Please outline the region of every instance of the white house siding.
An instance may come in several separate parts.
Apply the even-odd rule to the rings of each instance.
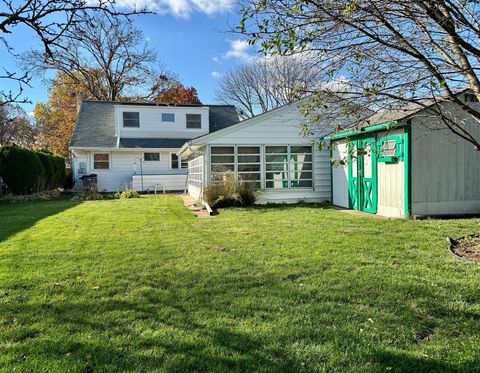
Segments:
[[[395,217],[402,217],[405,215],[404,208],[404,173],[405,165],[403,161],[398,161],[394,163],[377,162],[377,193],[378,197],[377,214],[384,216]],[[377,139],[380,140],[386,136],[391,135],[404,135],[404,128],[394,130],[377,134]]]
[[[140,175],[140,159],[143,159],[143,151],[124,151],[100,150],[94,150],[82,151],[74,150],[74,174],[76,186],[81,188],[83,182],[78,178],[83,175],[78,173],[81,161],[86,164],[86,174],[97,174],[99,191],[103,191],[112,192],[122,190],[132,185],[132,177],[135,173]],[[170,154],[175,152],[177,149],[167,150],[148,149],[147,152],[160,152],[160,161],[149,162],[142,161],[143,175],[154,174],[182,174],[186,175],[186,171],[178,170],[172,170],[170,167]],[[110,156],[110,169],[94,169],[93,162],[93,153],[108,153]]]
[[[332,192],[333,199],[332,203],[337,206],[349,208],[348,181],[348,165],[346,162],[345,165],[336,164],[332,166],[332,182],[333,194]],[[332,159],[338,161],[344,160],[344,161],[348,159],[348,144],[346,140],[340,140],[333,143],[332,150]]]
[[[439,215],[473,213],[480,213],[480,152],[473,149],[473,145],[461,139],[446,129],[442,129],[435,118],[418,117],[412,119],[412,142],[411,165],[412,185],[411,198],[413,215]],[[465,115],[460,111],[452,109],[452,105],[444,104],[445,109],[454,114],[457,121],[465,120]],[[480,130],[478,124],[471,124],[470,128],[478,139],[480,136]]]
[[[262,159],[264,155],[264,147],[270,145],[310,145],[312,139],[306,138],[300,134],[300,126],[305,120],[295,104],[291,104],[254,118],[207,136],[204,143],[201,138],[197,141],[207,145],[206,180],[210,180],[209,150],[211,146],[231,145],[246,146],[260,146]],[[276,202],[274,203],[294,203],[300,200],[314,202],[327,201],[331,199],[330,156],[329,151],[320,151],[313,146],[313,188],[307,189],[300,189],[262,190],[257,203]],[[316,138],[320,137],[323,133],[317,133]]]
[[[118,105],[115,107],[116,129],[116,135],[120,134],[119,138],[194,138],[205,134],[209,132],[209,107],[177,107]],[[139,112],[140,122],[140,128],[123,128],[123,112]],[[201,114],[202,129],[186,129],[186,114]],[[162,113],[175,113],[175,122],[162,122]]]

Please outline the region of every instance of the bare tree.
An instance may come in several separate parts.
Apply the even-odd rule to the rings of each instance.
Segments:
[[[17,105],[15,105],[11,104],[6,104],[0,105],[0,146],[14,143],[15,144],[23,146],[32,146],[35,141],[35,128],[28,119],[25,112]]]
[[[141,30],[135,28],[129,20],[117,19],[112,19],[103,15],[96,15],[86,21],[75,25],[63,34],[61,46],[53,46],[50,53],[35,51],[28,54],[25,59],[28,65],[40,71],[51,69],[65,74],[73,81],[85,87],[89,96],[99,100],[118,100],[127,95],[137,97],[141,95],[138,91],[143,89],[143,97],[148,98],[152,91],[168,88],[176,78],[157,62],[156,53],[148,48],[148,44]]]
[[[0,0],[0,41],[6,52],[13,57],[17,57],[13,40],[15,29],[25,27],[31,31],[41,43],[46,55],[51,56],[56,48],[65,48],[65,34],[75,26],[89,21],[93,13],[101,13],[113,18],[120,16],[127,17],[134,14],[147,13],[142,9],[125,12],[117,10],[115,6],[115,0],[99,0],[95,1],[85,0],[67,0],[63,1],[53,0]],[[0,78],[18,82],[18,91],[0,91],[0,101],[4,104],[21,101],[26,102],[26,98],[22,97],[25,85],[30,85],[30,74],[7,70],[2,66],[3,73],[0,73]]]
[[[415,105],[420,108],[432,105],[430,109],[449,130],[480,149],[480,140],[465,122],[456,121],[442,110],[438,97],[453,103],[460,109],[470,114],[472,120],[480,125],[480,112],[478,105],[462,100],[457,93],[459,89],[467,87],[480,101],[480,3],[476,1],[450,0],[363,0],[359,1],[309,0],[244,0],[240,30],[265,53],[294,54],[307,51],[314,53],[316,66],[333,81],[344,77],[348,81],[339,92],[352,100],[356,99],[364,106],[374,110]],[[320,105],[325,89],[311,90]]]
[[[303,96],[309,91],[315,88],[319,81],[319,70],[309,64],[303,56],[294,57],[272,57],[253,60],[238,67],[221,76],[217,87],[216,98],[219,102],[235,105],[239,110],[239,115],[245,119],[289,103]]]

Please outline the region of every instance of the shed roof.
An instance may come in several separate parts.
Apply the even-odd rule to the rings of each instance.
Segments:
[[[166,106],[189,107],[209,107],[209,131],[213,132],[231,126],[239,121],[235,106],[231,105],[166,105],[146,103],[131,103],[108,101],[99,101],[83,100],[79,112],[70,145],[71,147],[102,148],[115,148],[117,145],[117,138],[115,135],[115,106],[119,105],[146,106]],[[148,145],[166,145],[164,146],[145,146],[146,148],[151,147],[167,148],[169,147],[178,148],[189,139],[168,139],[164,138],[148,139],[141,138],[133,139],[122,138],[120,141],[120,146],[126,148],[132,147],[133,148],[142,147],[141,144]]]

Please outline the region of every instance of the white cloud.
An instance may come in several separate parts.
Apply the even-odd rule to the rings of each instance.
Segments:
[[[220,72],[216,71],[212,71],[211,74],[214,78],[221,78],[224,74]]]
[[[33,118],[35,113],[32,111],[27,113],[28,116]]]
[[[202,13],[210,15],[227,11],[231,8],[233,0],[138,0],[134,1],[130,0],[118,0],[114,3],[119,7],[126,9],[131,9],[135,8],[140,9],[144,8],[150,11],[156,12],[160,14],[171,14],[178,17],[187,18],[192,14],[196,12]],[[98,2],[98,0],[90,0],[90,3]]]
[[[223,56],[224,59],[238,59],[245,62],[253,60],[255,57],[249,53],[251,52],[252,46],[248,44],[248,42],[244,40],[235,40],[229,41],[230,45],[230,48]]]

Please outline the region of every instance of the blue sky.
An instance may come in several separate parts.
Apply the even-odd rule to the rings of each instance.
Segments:
[[[159,59],[164,62],[168,69],[177,74],[184,85],[197,87],[200,99],[204,103],[215,103],[214,94],[218,76],[236,65],[246,61],[254,52],[253,48],[240,41],[241,36],[227,32],[229,25],[236,25],[238,17],[235,8],[220,0],[140,0],[137,4],[146,6],[159,13],[154,15],[141,15],[134,18],[135,25],[142,30],[151,48],[157,51]],[[33,104],[24,104],[24,108],[28,113],[32,110],[35,102],[47,100],[48,90],[48,84],[40,77],[36,77],[32,82],[32,88],[27,88],[24,95],[31,100]],[[16,49],[17,53],[38,46],[38,42],[32,33],[26,29],[16,28],[8,40]],[[1,56],[8,58],[1,58],[1,66],[13,70],[19,71],[13,58],[9,58],[5,51],[0,49]],[[2,79],[2,90],[15,89],[13,84]],[[117,3],[124,3],[126,7],[131,3],[127,0],[121,0]]]

